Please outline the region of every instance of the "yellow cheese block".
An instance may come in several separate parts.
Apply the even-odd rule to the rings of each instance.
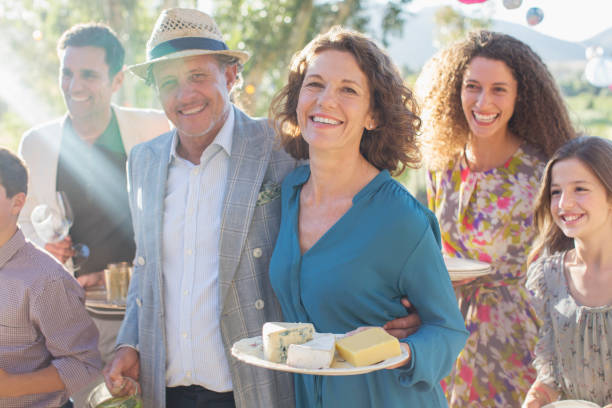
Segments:
[[[341,357],[352,365],[356,367],[364,366],[374,364],[387,359],[401,354],[401,348],[398,340],[379,327],[374,327],[360,332],[350,336],[342,338],[336,341],[336,349]]]

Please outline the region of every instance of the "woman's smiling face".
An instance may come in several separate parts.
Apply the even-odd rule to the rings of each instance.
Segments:
[[[517,83],[509,67],[502,61],[479,57],[474,57],[468,65],[465,71],[462,83],[461,96],[462,108],[472,136],[478,138],[502,138],[506,135],[509,121],[513,114],[517,95]]]
[[[326,50],[316,54],[309,62],[300,91],[296,112],[301,133],[304,139],[309,145],[310,150],[337,150],[352,149],[358,152],[364,129],[376,127],[370,111],[370,92],[368,79],[361,70],[352,54],[348,52],[332,50]]]

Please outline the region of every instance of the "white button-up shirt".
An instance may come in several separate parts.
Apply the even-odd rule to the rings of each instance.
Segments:
[[[165,324],[167,343],[166,385],[170,387],[196,384],[216,392],[224,392],[232,390],[231,376],[223,345],[220,328],[220,291],[218,282],[219,268],[219,247],[222,213],[231,152],[234,121],[234,113],[231,109],[228,118],[214,140],[202,153],[199,166],[175,154],[179,136],[175,132],[164,201],[162,263],[165,306]]]

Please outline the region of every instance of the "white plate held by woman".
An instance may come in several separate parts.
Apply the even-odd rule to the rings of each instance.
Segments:
[[[583,400],[563,400],[561,401],[557,401],[546,405],[541,408],[602,408],[597,404],[591,402]]]
[[[452,257],[444,255],[444,261],[452,281],[465,280],[463,279],[475,278],[490,274],[492,271],[490,264],[483,262],[474,260]]]
[[[401,355],[387,359],[381,362],[367,366],[355,367],[342,359],[336,354],[330,368],[314,369],[308,369],[293,367],[286,364],[272,362],[265,359],[263,352],[263,345],[261,335],[255,337],[247,338],[237,341],[233,346],[231,352],[234,357],[248,364],[274,370],[305,374],[320,375],[332,375],[336,376],[345,375],[353,375],[362,374],[391,367],[399,363],[406,362],[409,357],[408,353],[403,347]],[[341,337],[345,335],[335,335]]]

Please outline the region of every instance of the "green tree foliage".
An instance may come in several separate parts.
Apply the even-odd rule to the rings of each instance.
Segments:
[[[469,31],[479,29],[490,29],[491,21],[490,17],[474,18],[466,17],[451,6],[440,7],[435,13],[434,20],[436,25],[435,38],[435,45],[439,48],[443,48],[464,37]]]
[[[58,84],[58,60],[56,50],[57,41],[63,32],[74,24],[92,21],[106,23],[114,29],[126,48],[126,65],[144,61],[146,41],[161,10],[170,7],[195,7],[211,4],[200,0],[0,0],[0,46],[5,45],[10,51],[12,59],[20,61],[23,68],[8,74],[36,95],[36,103],[46,108],[37,110],[33,108],[31,118],[20,117],[10,105],[15,101],[5,100],[5,107],[0,110],[0,120],[7,120],[17,140],[28,127],[62,114],[65,110]],[[317,34],[335,25],[340,24],[362,31],[376,30],[383,44],[392,35],[400,35],[404,19],[402,6],[412,0],[394,0],[384,3],[374,3],[370,0],[323,1],[302,0],[216,0],[212,3],[214,15],[230,47],[249,51],[253,55],[244,70],[245,88],[237,97],[237,101],[251,114],[266,115],[271,97],[284,82],[291,56]],[[128,74],[123,86],[114,99],[121,105],[144,107],[159,107],[154,92],[133,76]],[[383,7],[381,27],[370,27],[369,15],[373,10]],[[46,115],[38,114],[44,110]]]
[[[230,47],[249,51],[252,56],[245,68],[243,92],[237,96],[237,100],[247,111],[259,115],[266,115],[271,96],[281,87],[287,76],[288,65],[293,54],[319,33],[325,32],[334,25],[341,25],[365,32],[369,31],[369,18],[367,12],[368,2],[359,0],[332,1],[324,2],[309,0],[215,0],[215,19],[227,37],[226,41]],[[400,34],[404,19],[402,6],[411,0],[396,0],[387,2],[382,18],[382,41],[386,42],[389,36]]]
[[[145,57],[145,45],[155,21],[161,10],[168,7],[195,7],[197,0],[91,0],[0,0],[0,48],[7,51],[6,55],[19,69],[10,69],[5,63],[0,69],[0,74],[4,77],[9,77],[22,88],[36,95],[29,114],[18,114],[13,106],[22,95],[17,94],[3,100],[3,107],[0,111],[1,130],[10,132],[2,137],[2,145],[16,146],[18,140],[27,128],[64,113],[65,109],[58,83],[59,62],[56,50],[57,41],[63,32],[75,24],[86,22],[104,22],[116,31],[126,50],[126,65],[143,61]],[[115,96],[114,101],[120,105],[144,107],[160,107],[152,90],[131,74],[127,74],[123,86]]]
[[[13,111],[3,110],[0,105],[0,146],[5,147],[17,153],[19,139],[13,135],[21,135],[26,129],[23,122]]]
[[[27,85],[35,89],[43,100],[57,112],[63,112],[64,108],[57,82],[59,62],[56,51],[57,40],[65,30],[78,23],[94,21],[106,23],[116,31],[126,49],[126,64],[133,63],[144,59],[144,45],[158,13],[157,9],[146,5],[146,0],[23,0],[19,1],[9,0],[0,0],[2,31],[3,37],[11,42],[16,57],[28,62]],[[128,84],[122,88],[117,98],[118,103],[131,105],[150,106],[146,99],[151,99],[151,92],[128,77]]]

